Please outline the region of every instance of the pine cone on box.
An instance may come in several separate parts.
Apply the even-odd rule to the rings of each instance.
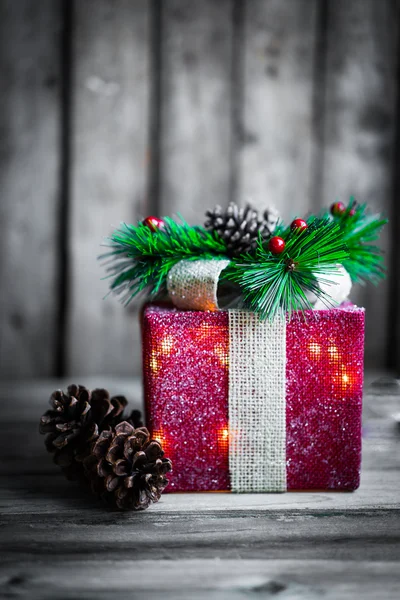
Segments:
[[[117,425],[114,431],[103,431],[92,445],[91,455],[85,459],[84,465],[88,479],[91,481],[93,490],[101,495],[104,500],[120,509],[141,510],[146,509],[152,503],[157,502],[168,482],[166,475],[172,468],[171,461],[164,457],[164,453],[158,441],[150,440],[150,434],[145,427],[134,428],[131,424],[125,421]]]
[[[264,214],[264,219],[260,219],[257,211],[252,208],[249,204],[243,208],[239,208],[235,203],[231,202],[225,211],[219,204],[212,210],[207,210],[206,215],[207,219],[205,223],[205,228],[209,231],[215,231],[226,243],[228,256],[233,257],[237,257],[244,253],[250,253],[255,250],[259,236],[264,240],[271,236],[276,225],[277,219],[276,211],[272,209],[267,209]],[[274,214],[276,217],[274,221]]]

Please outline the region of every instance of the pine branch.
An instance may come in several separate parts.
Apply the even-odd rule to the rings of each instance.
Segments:
[[[348,208],[340,215],[333,218],[341,227],[343,234],[343,238],[348,249],[349,257],[343,263],[344,268],[347,270],[353,282],[364,284],[366,282],[376,283],[385,276],[385,268],[383,262],[382,250],[374,243],[379,237],[382,229],[388,220],[380,214],[367,214],[367,204],[358,205],[351,197]]]
[[[269,249],[268,242],[259,230],[257,249],[233,259],[221,275],[222,279],[239,287],[241,291],[241,304],[265,318],[273,318],[277,313],[308,309],[312,309],[311,297],[319,299],[328,307],[334,303],[328,294],[320,289],[320,283],[331,283],[331,276],[338,274],[338,265],[342,265],[348,272],[353,281],[375,281],[384,275],[383,261],[379,247],[375,243],[386,220],[380,215],[368,215],[365,205],[358,206],[352,199],[346,210],[340,202],[335,205],[334,217],[327,213],[324,217],[310,217],[307,222],[307,229],[291,228],[279,223],[274,233],[285,241],[285,251],[277,257]],[[179,222],[167,217],[163,228],[152,230],[146,223],[140,223],[136,226],[123,224],[120,229],[114,232],[109,240],[110,251],[100,258],[107,259],[107,270],[111,291],[121,295],[126,305],[136,295],[145,294],[151,299],[166,293],[166,282],[169,271],[180,260],[227,259],[227,243],[216,231],[210,232],[199,226],[192,227],[183,221]]]
[[[313,308],[306,294],[314,294],[328,305],[332,303],[328,295],[320,290],[318,281],[329,281],[329,275],[337,273],[337,264],[345,261],[348,257],[340,226],[329,219],[312,217],[308,221],[308,230],[293,230],[280,226],[275,233],[284,239],[286,243],[284,253],[275,257],[264,243],[260,240],[254,257],[242,257],[231,263],[223,273],[223,278],[239,285],[243,295],[245,306],[251,310],[259,313],[261,317],[273,319],[275,314]]]
[[[197,226],[192,227],[183,221],[179,223],[166,216],[164,228],[153,231],[141,222],[137,226],[122,224],[121,228],[113,232],[108,242],[111,250],[99,258],[106,259],[108,277],[112,279],[110,289],[117,294],[121,294],[125,304],[129,303],[136,295],[144,293],[153,298],[166,292],[166,280],[169,270],[178,262],[183,259],[193,260],[225,258],[226,247],[222,239],[214,233],[207,232],[204,228]]]

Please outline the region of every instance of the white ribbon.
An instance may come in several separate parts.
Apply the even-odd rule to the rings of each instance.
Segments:
[[[349,295],[352,288],[352,282],[348,273],[342,265],[338,264],[337,266],[337,273],[331,273],[318,280],[318,285],[321,291],[325,292],[333,302],[334,305],[339,305],[348,298]],[[330,305],[320,299],[317,299],[313,305],[313,310],[320,310],[330,308]]]

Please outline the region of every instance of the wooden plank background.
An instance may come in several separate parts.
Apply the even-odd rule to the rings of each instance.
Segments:
[[[399,286],[396,247],[400,208],[396,201],[399,151],[398,72],[399,4],[397,0],[208,0],[0,0],[0,311],[0,377],[7,378],[93,373],[132,375],[140,370],[138,304],[124,310],[115,298],[102,299],[108,288],[96,259],[103,238],[122,220],[134,221],[150,213],[169,214],[180,211],[189,222],[201,222],[205,208],[219,202],[252,200],[258,208],[274,203],[285,218],[321,208],[338,198],[346,201],[351,193],[393,219],[383,242],[391,272],[385,285],[355,289],[354,300],[367,307],[367,362],[384,367],[390,350],[391,364],[400,365]]]
[[[0,274],[0,371],[3,376],[11,377],[20,376],[32,377],[42,373],[51,373],[55,368],[55,353],[57,344],[58,290],[59,277],[58,262],[60,226],[58,218],[61,198],[59,185],[61,120],[60,86],[61,70],[57,49],[61,44],[61,1],[45,0],[38,2],[0,2]]]

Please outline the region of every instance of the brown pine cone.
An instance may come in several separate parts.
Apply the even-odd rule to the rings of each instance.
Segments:
[[[126,398],[123,396],[115,396],[111,398],[109,392],[105,389],[96,389],[91,392],[90,401],[92,418],[97,424],[100,431],[107,429],[110,429],[122,420],[123,412],[128,403]]]
[[[92,392],[83,386],[73,384],[68,387],[67,394],[60,390],[53,392],[50,401],[52,408],[43,415],[40,422],[40,433],[47,434],[45,444],[48,451],[54,454],[54,462],[62,468],[66,476],[70,479],[80,479],[83,474],[82,461],[89,455],[92,442],[96,439],[101,431],[110,430],[123,420],[123,412],[127,404],[126,398],[122,396],[111,397],[106,389],[96,389]],[[140,411],[132,411],[128,421],[137,426],[141,425]]]
[[[260,237],[264,240],[271,236],[273,231],[272,224],[269,218],[270,214],[267,209],[263,219],[260,218],[257,211],[248,204],[243,208],[239,208],[234,202],[230,202],[226,210],[218,205],[212,210],[207,210],[206,215],[207,219],[205,223],[205,228],[209,231],[214,231],[225,241],[227,249],[228,256],[233,257],[239,257],[241,254],[253,252],[257,246],[257,242]]]
[[[132,410],[128,418],[124,419],[126,421],[130,424],[136,429],[144,426],[144,424],[142,420],[142,415],[140,411],[138,410]]]
[[[135,428],[129,423],[125,421],[117,425],[114,432],[108,431],[103,431],[92,445],[91,455],[85,459],[84,464],[88,478],[91,482],[93,490],[99,493],[103,499],[120,509],[129,510],[144,510],[152,503],[157,502],[168,482],[165,476],[172,468],[171,460],[164,458],[164,453],[158,441],[151,440],[148,430],[144,427]]]
[[[128,417],[123,414],[128,404],[126,397],[121,395],[110,397],[109,392],[105,389],[96,389],[91,392],[90,400],[92,419],[97,423],[100,432],[107,429],[112,429],[119,423],[123,421],[129,421],[135,428],[143,425],[141,418],[141,412],[137,410],[133,410]]]
[[[142,417],[140,410],[132,410],[129,416],[123,414],[128,402],[126,398],[122,395],[110,397],[109,392],[104,389],[96,389],[91,394],[91,403],[93,418],[99,427],[99,431],[108,430],[115,428],[115,426],[123,421],[127,421],[135,428],[143,426]]]
[[[54,454],[54,462],[62,468],[68,477],[74,479],[78,478],[83,469],[74,463],[87,456],[91,442],[98,437],[98,427],[92,418],[90,400],[90,392],[84,386],[70,385],[66,394],[60,390],[56,390],[50,397],[51,408],[41,417],[39,431],[43,434],[47,434],[45,444],[48,451]]]

